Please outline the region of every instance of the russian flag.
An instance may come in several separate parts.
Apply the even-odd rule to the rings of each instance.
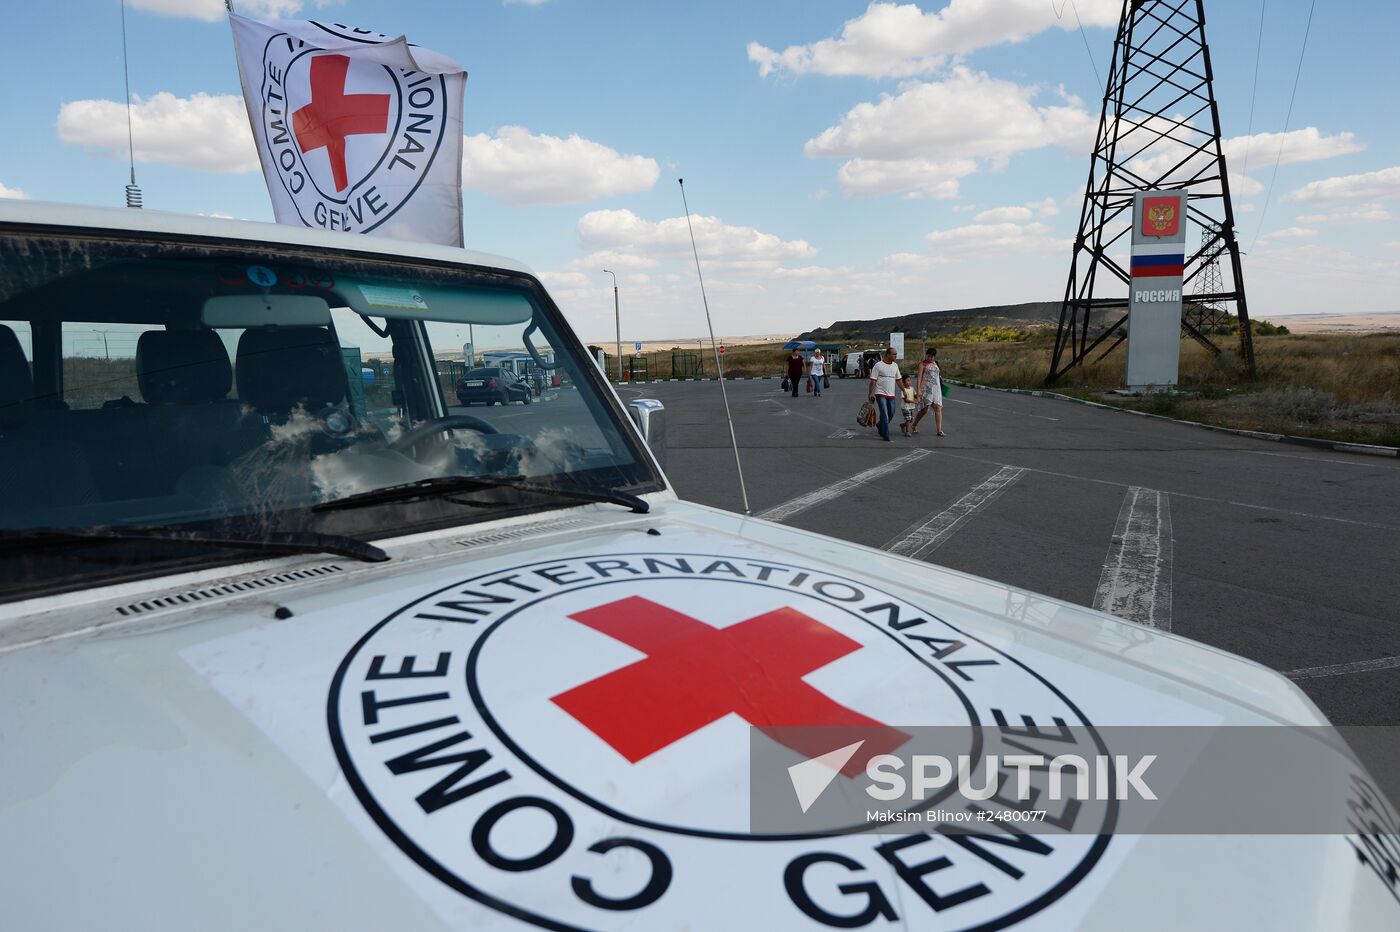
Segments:
[[[1182,276],[1184,272],[1184,252],[1160,254],[1133,255],[1131,259],[1131,277],[1142,278]]]

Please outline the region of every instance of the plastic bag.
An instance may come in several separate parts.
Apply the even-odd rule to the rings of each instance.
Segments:
[[[781,386],[781,390],[785,392],[789,391],[791,387],[789,377],[785,376],[782,381]]]
[[[877,418],[874,405],[869,400],[862,404],[856,419],[859,426],[864,427],[868,427],[873,426]]]

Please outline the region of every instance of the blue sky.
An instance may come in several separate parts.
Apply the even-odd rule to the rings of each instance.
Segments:
[[[437,0],[240,0],[243,15],[330,19],[397,34],[451,56],[467,67],[465,231],[468,246],[516,257],[540,272],[585,339],[612,332],[609,267],[621,275],[625,339],[691,338],[704,330],[676,177],[685,176],[718,331],[732,335],[797,331],[837,319],[1061,297],[1102,90],[1072,17],[1078,11],[1100,73],[1107,69],[1118,0],[1078,0],[1056,20],[1064,0],[935,0],[912,5],[811,1],[705,3]],[[1400,9],[1391,3],[1318,3],[1287,138],[1282,131],[1310,0],[1267,0],[1247,174],[1242,138],[1234,144],[1238,218],[1253,315],[1400,309],[1400,128],[1392,90],[1400,85]],[[230,33],[215,0],[128,0],[132,92],[137,98],[138,178],[151,208],[271,220],[271,206],[247,136]],[[11,144],[0,149],[0,195],[101,204],[120,204],[126,173],[118,3],[113,0],[65,0],[10,9],[11,43],[0,65]],[[1207,0],[1217,95],[1227,139],[1247,136],[1261,0]],[[1282,163],[1263,211],[1276,156]]]

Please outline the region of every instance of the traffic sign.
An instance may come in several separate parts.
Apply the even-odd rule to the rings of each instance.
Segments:
[[[634,345],[636,351],[640,352],[642,348],[642,344],[639,340]]]

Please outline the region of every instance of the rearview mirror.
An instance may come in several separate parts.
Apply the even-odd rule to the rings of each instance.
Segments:
[[[201,319],[205,326],[211,328],[252,328],[268,326],[328,326],[331,321],[329,306],[324,298],[311,295],[261,294],[257,295],[230,295],[210,297],[203,304]]]
[[[658,463],[664,469],[666,461],[666,429],[664,405],[659,401],[652,399],[635,399],[628,403],[627,410],[642,437]]]

